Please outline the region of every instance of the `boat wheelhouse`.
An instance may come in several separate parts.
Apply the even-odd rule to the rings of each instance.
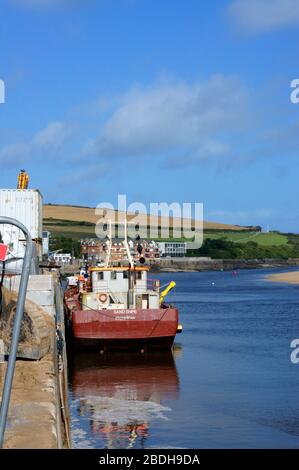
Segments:
[[[120,266],[118,267],[96,267],[90,268],[90,286],[86,282],[82,282],[82,310],[95,309],[156,309],[160,308],[160,280],[148,279],[148,274],[149,268],[145,266],[132,269],[127,266]]]

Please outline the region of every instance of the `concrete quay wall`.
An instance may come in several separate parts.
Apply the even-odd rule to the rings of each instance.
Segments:
[[[58,279],[50,275],[36,275],[30,277],[20,338],[9,411],[4,443],[4,448],[40,449],[71,448],[67,399],[67,373],[66,352],[59,354],[57,347],[57,333],[58,323],[63,335],[64,331],[63,314],[59,316],[59,322],[57,322],[57,307],[56,296]],[[9,353],[10,339],[19,284],[19,277],[6,279],[3,291],[3,307],[0,317],[0,337],[6,358]],[[0,363],[0,397],[2,393],[7,362]]]

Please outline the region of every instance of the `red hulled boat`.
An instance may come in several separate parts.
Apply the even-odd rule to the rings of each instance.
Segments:
[[[160,281],[148,279],[148,267],[141,264],[137,266],[131,255],[129,246],[125,238],[123,243],[127,256],[127,260],[119,261],[111,261],[111,243],[108,242],[107,259],[105,265],[85,268],[85,272],[70,282],[65,292],[65,299],[66,313],[70,323],[75,344],[84,348],[94,347],[101,351],[109,349],[131,349],[135,348],[143,350],[154,349],[171,349],[176,333],[182,330],[178,323],[178,309],[164,303],[164,298],[175,285],[173,281],[160,293]]]

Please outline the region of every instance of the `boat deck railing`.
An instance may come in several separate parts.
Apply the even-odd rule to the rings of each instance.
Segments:
[[[152,279],[150,278],[148,279],[147,280],[147,288],[148,290],[152,290],[156,292],[159,292],[160,288],[160,281],[156,279]]]

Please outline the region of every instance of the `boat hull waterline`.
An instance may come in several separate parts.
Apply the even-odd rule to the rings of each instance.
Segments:
[[[71,314],[71,321],[73,338],[76,345],[82,348],[96,348],[101,350],[112,349],[171,349],[178,327],[178,309],[171,307],[157,309],[128,309],[80,310],[73,310]]]

